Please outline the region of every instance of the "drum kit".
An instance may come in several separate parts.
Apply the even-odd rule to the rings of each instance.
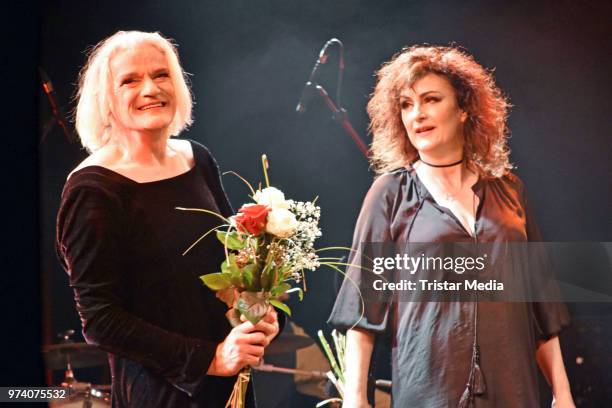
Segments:
[[[71,338],[74,334],[75,330],[68,330],[59,334],[60,343],[42,347],[46,367],[51,370],[64,370],[64,377],[58,386],[70,389],[69,398],[49,400],[49,406],[55,408],[102,408],[110,406],[110,385],[94,385],[90,383],[78,381],[74,375],[73,368],[93,367],[107,364],[107,354],[95,346],[85,343],[73,342]]]
[[[68,330],[59,334],[60,343],[42,347],[46,367],[51,370],[63,370],[65,375],[58,386],[71,389],[68,398],[48,401],[51,408],[105,408],[111,405],[110,393],[111,385],[95,385],[91,383],[78,381],[75,377],[73,369],[100,366],[108,364],[107,353],[95,346],[86,343],[74,342],[71,338],[76,331]],[[273,355],[291,353],[314,344],[314,340],[305,336],[289,334],[283,334],[266,349],[266,355]],[[322,379],[327,378],[327,374],[320,371],[309,371],[275,366],[263,362],[253,369],[264,372],[271,372],[292,375],[300,375],[309,377],[313,379]]]
[[[42,347],[46,368],[53,370],[64,370],[64,376],[59,385],[70,389],[69,398],[49,401],[49,406],[53,408],[102,408],[110,406],[110,385],[95,385],[91,383],[78,381],[75,377],[73,369],[78,368],[101,366],[108,363],[107,354],[96,346],[85,343],[75,342],[71,339],[75,332],[74,330],[68,330],[59,334],[60,343]],[[282,335],[266,351],[267,355],[290,353],[313,344],[313,340],[307,337],[292,335]],[[254,369],[289,374],[309,374],[316,378],[325,378],[325,373],[316,372],[300,373],[293,369],[277,367],[263,363]]]

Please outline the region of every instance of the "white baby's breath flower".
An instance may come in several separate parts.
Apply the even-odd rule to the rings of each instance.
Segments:
[[[288,210],[283,208],[273,207],[268,215],[266,227],[266,232],[274,235],[280,238],[286,238],[292,235],[295,231],[298,225],[298,221],[296,219],[294,214]]]
[[[268,187],[258,191],[254,194],[253,198],[257,204],[266,205],[273,208],[288,209],[289,207],[289,202],[286,200],[283,192],[273,187]]]
[[[294,234],[279,244],[283,249],[283,264],[291,266],[290,272],[292,277],[298,282],[301,278],[304,269],[314,270],[320,266],[319,260],[314,248],[314,242],[316,238],[321,236],[321,231],[318,225],[320,217],[320,208],[316,206],[313,202],[304,202],[288,200],[290,205],[289,211],[293,213],[297,221],[297,225]]]

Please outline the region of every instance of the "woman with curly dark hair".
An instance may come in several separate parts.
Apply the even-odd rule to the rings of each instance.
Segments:
[[[510,170],[506,120],[509,103],[496,85],[491,74],[463,51],[451,47],[417,46],[403,50],[379,69],[375,90],[367,106],[373,138],[371,149],[372,165],[379,175],[367,194],[356,226],[347,275],[330,318],[330,324],[347,330],[347,340],[344,407],[368,407],[366,392],[367,374],[376,334],[391,333],[393,348],[393,407],[539,407],[536,364],[552,386],[555,407],[574,407],[557,335],[569,321],[565,306],[557,303],[524,303],[461,301],[439,302],[400,302],[396,297],[378,302],[367,298],[363,309],[357,286],[369,280],[361,261],[360,246],[364,243],[390,243],[408,245],[419,243],[460,243],[473,242],[491,245],[493,253],[509,242],[541,241],[540,236],[527,202],[523,184]]]

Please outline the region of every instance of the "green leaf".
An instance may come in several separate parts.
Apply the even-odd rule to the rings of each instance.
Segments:
[[[234,254],[230,254],[228,258],[222,263],[221,267],[222,273],[227,274],[231,280],[231,283],[238,288],[242,287],[241,272],[239,267],[237,266],[235,256]]]
[[[239,269],[236,263],[235,256],[234,254],[229,254],[229,256],[221,265],[221,272],[227,274],[233,275],[235,272],[239,271]]]
[[[259,291],[259,282],[256,282],[255,276],[258,269],[258,264],[249,264],[244,267],[241,271],[242,281],[244,285],[248,291]]]
[[[238,309],[251,323],[256,324],[261,320],[266,313],[268,308],[268,302],[262,293],[258,292],[246,292],[241,292],[236,305]]]
[[[237,231],[233,231],[229,233],[222,231],[217,231],[216,234],[218,240],[225,246],[231,250],[238,250],[243,249],[246,245],[246,240],[242,239]]]
[[[291,316],[291,311],[289,307],[285,304],[278,300],[274,299],[270,299],[269,302],[275,307],[286,313],[287,315]]]
[[[212,290],[216,291],[228,288],[232,284],[231,281],[226,274],[220,273],[211,273],[204,275],[200,276],[200,278],[206,286]]]
[[[271,294],[273,297],[277,297],[283,294],[288,290],[291,289],[291,285],[285,282],[282,283],[276,286],[271,289]]]
[[[298,296],[300,301],[302,301],[304,296],[304,294],[303,290],[299,287],[294,287],[288,292],[298,292]]]
[[[274,262],[272,261],[265,265],[265,266],[262,272],[261,277],[261,285],[263,290],[266,291],[270,291],[271,288],[273,283],[272,280],[272,275],[274,266]]]

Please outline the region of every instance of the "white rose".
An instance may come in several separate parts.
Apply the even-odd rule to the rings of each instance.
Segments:
[[[267,232],[280,238],[285,238],[291,236],[295,231],[298,225],[298,223],[293,213],[286,209],[273,207],[267,218],[266,231]]]
[[[289,209],[289,204],[286,200],[283,192],[273,187],[267,187],[262,190],[258,190],[253,197],[253,198],[257,204],[264,205],[274,208]]]

